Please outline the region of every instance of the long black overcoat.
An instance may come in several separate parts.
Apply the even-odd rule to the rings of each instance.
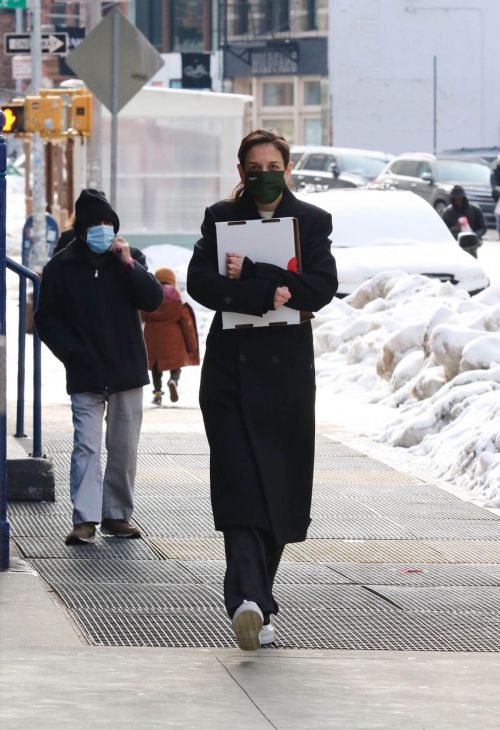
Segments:
[[[259,219],[259,215],[252,197],[246,193],[238,202],[221,201],[207,209],[202,226],[202,238],[197,242],[188,270],[188,291],[195,300],[216,312],[207,340],[201,379],[200,402],[211,453],[211,495],[216,529],[237,525],[271,530],[277,544],[304,540],[310,522],[315,436],[315,375],[311,324],[232,330],[222,330],[221,311],[233,311],[260,316],[273,307],[276,286],[288,286],[292,296],[288,305],[295,309],[317,311],[331,301],[338,287],[335,262],[330,250],[331,216],[321,209],[298,199],[286,188],[282,200],[275,212],[275,217],[297,217],[300,235],[303,273],[292,272],[273,265],[245,260],[241,279],[231,279],[218,273],[215,221]]]

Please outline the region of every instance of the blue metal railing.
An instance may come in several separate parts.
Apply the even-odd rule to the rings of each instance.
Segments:
[[[6,260],[6,140],[0,132],[0,570],[6,570],[9,566],[9,544],[10,528],[7,516],[7,480],[6,447],[6,394],[5,390],[6,378],[6,272],[5,268]],[[0,130],[3,130],[5,123],[5,114],[0,109]]]
[[[26,267],[6,257],[6,267],[19,275],[19,317],[18,340],[17,410],[16,427],[15,437],[25,437],[24,428],[24,402],[25,368],[26,313],[26,278],[33,283],[33,312],[37,308],[40,285],[40,280],[37,274]],[[31,457],[42,457],[41,430],[41,343],[35,328],[33,328],[33,445]]]

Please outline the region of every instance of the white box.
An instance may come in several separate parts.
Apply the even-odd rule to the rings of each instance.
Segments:
[[[292,217],[238,221],[216,222],[219,273],[226,275],[226,253],[235,253],[246,256],[254,262],[274,264],[286,270],[291,259],[300,260],[297,220]],[[301,318],[300,311],[285,306],[276,310],[272,310],[260,317],[236,312],[222,312],[223,329],[249,327],[259,327],[273,325],[300,324]]]

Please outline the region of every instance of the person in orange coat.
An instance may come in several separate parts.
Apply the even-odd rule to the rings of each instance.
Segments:
[[[200,361],[197,329],[194,312],[188,304],[181,301],[180,293],[176,287],[176,276],[170,268],[161,268],[154,273],[163,288],[164,299],[159,308],[152,312],[141,312],[142,319],[145,323],[144,335],[148,356],[148,366],[151,370],[153,382],[153,404],[162,405],[162,375],[164,371],[171,371],[167,384],[171,402],[178,401],[178,385],[182,367],[189,365],[198,365]]]

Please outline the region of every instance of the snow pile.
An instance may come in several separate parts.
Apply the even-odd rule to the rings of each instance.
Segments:
[[[390,407],[392,413],[378,433],[371,432],[378,440],[431,458],[441,476],[489,506],[500,507],[500,285],[492,286],[472,299],[466,292],[438,280],[396,272],[384,272],[365,283],[344,300],[337,300],[320,312],[313,324],[320,396],[335,404],[335,395],[350,394],[367,402]]]

